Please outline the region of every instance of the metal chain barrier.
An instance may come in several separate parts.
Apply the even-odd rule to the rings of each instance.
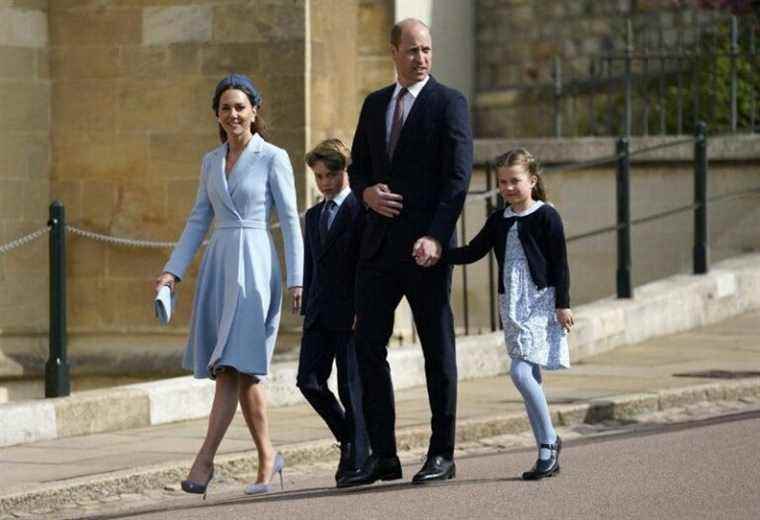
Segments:
[[[171,248],[175,246],[177,242],[161,241],[153,241],[115,237],[81,229],[71,225],[67,225],[66,230],[74,234],[90,239],[128,247],[153,248]],[[202,245],[206,245],[209,241],[204,241]]]
[[[177,242],[167,241],[155,241],[125,238],[112,236],[81,229],[71,225],[66,225],[66,231],[90,239],[122,246],[144,248],[170,249],[176,246]],[[280,227],[280,222],[271,223],[270,229],[276,229]],[[201,245],[206,246],[210,241],[204,240]],[[305,216],[305,212],[299,215],[302,220]]]
[[[46,227],[38,230],[16,239],[6,244],[0,245],[0,255],[7,253],[12,250],[22,246],[31,242],[43,236],[51,230],[51,225]]]

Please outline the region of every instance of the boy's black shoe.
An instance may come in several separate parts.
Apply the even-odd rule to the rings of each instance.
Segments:
[[[351,460],[351,456],[352,444],[349,442],[345,442],[340,445],[341,456],[339,464],[335,474],[335,479],[337,483],[340,480],[346,472],[354,468]]]
[[[379,480],[388,481],[402,478],[402,470],[399,459],[395,456],[384,458],[380,458],[374,455],[371,455],[361,469],[352,471],[350,470],[346,471],[343,476],[337,483],[337,488],[345,488],[371,484]]]

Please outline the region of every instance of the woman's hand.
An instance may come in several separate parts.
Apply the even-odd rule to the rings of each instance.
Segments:
[[[168,272],[164,272],[156,279],[155,284],[155,290],[157,291],[164,285],[169,286],[171,291],[174,292],[177,279],[174,275]]]
[[[290,294],[291,300],[291,311],[293,314],[297,314],[300,312],[302,304],[302,294],[303,290],[301,286],[295,286],[288,289]]]
[[[569,333],[574,324],[574,318],[571,309],[567,308],[559,308],[555,310],[557,319],[563,328]]]

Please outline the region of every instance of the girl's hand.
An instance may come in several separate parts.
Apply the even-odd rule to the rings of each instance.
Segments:
[[[574,324],[574,318],[571,309],[567,308],[559,308],[555,310],[557,319],[565,331],[570,332],[570,331]]]
[[[163,272],[155,281],[155,290],[158,291],[161,287],[165,285],[169,286],[172,293],[174,292],[177,280],[175,276],[168,272]]]
[[[288,289],[290,294],[291,300],[291,311],[293,314],[297,314],[300,312],[302,304],[302,294],[303,290],[301,286],[295,286]]]

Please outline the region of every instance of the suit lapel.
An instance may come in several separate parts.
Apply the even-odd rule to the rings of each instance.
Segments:
[[[258,134],[254,134],[250,141],[241,154],[229,175],[228,186],[228,190],[231,197],[236,188],[242,181],[245,176],[255,171],[252,167],[252,164],[256,159],[263,147],[263,140]]]
[[[390,162],[388,158],[387,149],[386,137],[388,130],[386,116],[388,107],[395,89],[395,83],[383,89],[380,94],[376,105],[373,109],[373,123],[371,127],[382,130],[374,133],[374,142],[371,149],[380,150],[383,159],[384,171],[388,171],[390,166]]]
[[[227,145],[223,144],[214,151],[210,166],[210,173],[212,178],[212,182],[223,203],[234,216],[240,217],[230,195],[228,188],[225,170],[225,161]]]
[[[427,112],[427,104],[431,95],[434,90],[437,83],[431,75],[428,81],[420,92],[415,100],[411,110],[407,117],[401,130],[394,155],[394,159],[399,156],[404,144],[408,139],[409,135],[419,132],[419,126],[424,116]]]
[[[329,229],[325,243],[320,253],[319,258],[325,254],[332,246],[337,238],[347,229],[347,225],[350,221],[351,214],[353,210],[353,205],[355,201],[353,194],[349,194],[339,208],[337,213],[334,218],[333,222]]]
[[[322,248],[319,232],[319,221],[322,210],[324,206],[324,202],[310,213],[308,220],[306,223],[309,234],[310,245],[316,259],[321,257],[323,249]]]

